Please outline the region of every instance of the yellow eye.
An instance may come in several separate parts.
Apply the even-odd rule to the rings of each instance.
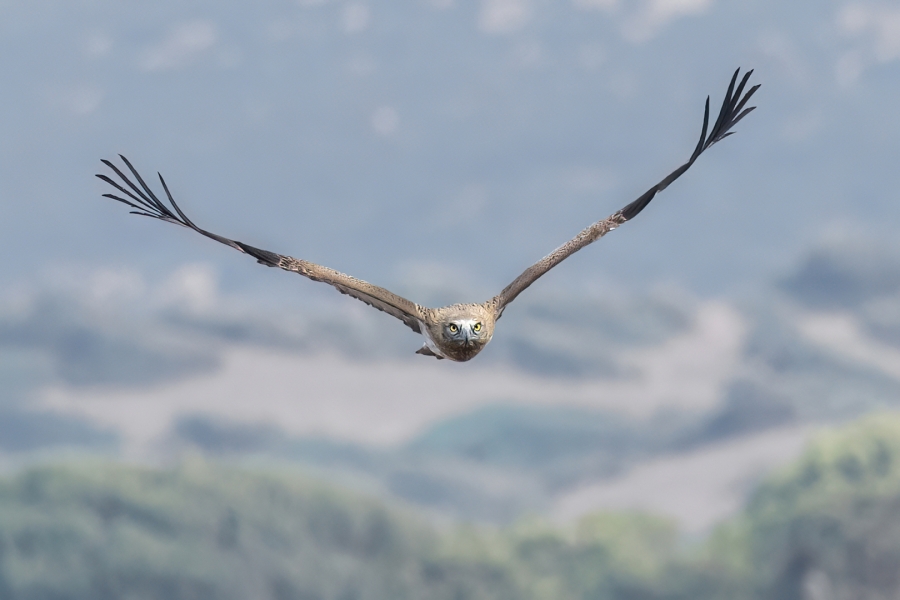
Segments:
[[[457,333],[459,328],[458,327],[456,324],[450,324],[449,327],[450,332],[453,333]]]
[[[473,327],[473,331],[475,332],[479,332],[482,328],[482,324],[480,323],[475,323]]]

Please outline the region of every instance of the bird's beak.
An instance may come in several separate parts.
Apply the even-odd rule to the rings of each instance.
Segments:
[[[463,328],[464,344],[467,348],[471,345],[470,338],[471,331],[467,328]]]

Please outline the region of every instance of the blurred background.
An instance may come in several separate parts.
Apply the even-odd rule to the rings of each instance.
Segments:
[[[897,239],[900,131],[900,3],[895,1],[655,0],[291,0],[124,3],[107,0],[2,0],[0,4],[0,253],[0,596],[8,598],[360,598],[887,598],[900,590],[900,374],[900,243]],[[159,170],[187,214],[202,227],[249,244],[328,265],[431,306],[490,298],[535,260],[630,201],[688,158],[698,138],[707,94],[716,112],[735,68],[754,69],[756,110],[634,221],[552,270],[507,309],[492,343],[471,364],[449,364],[414,355],[422,340],[395,320],[325,286],[269,268],[193,233],[129,215],[125,207],[104,198],[100,159],[125,154],[148,179]]]

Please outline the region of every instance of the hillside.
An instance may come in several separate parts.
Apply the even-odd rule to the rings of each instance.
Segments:
[[[290,472],[263,472],[220,467],[192,460],[177,468],[161,470],[94,463],[29,469],[0,483],[0,593],[10,599],[143,598],[401,599],[405,598],[542,599],[887,598],[900,590],[900,417],[883,413],[817,439],[798,462],[764,482],[745,511],[703,540],[687,543],[666,519],[633,513],[595,514],[566,529],[530,519],[502,529],[430,524],[411,511],[343,492]]]

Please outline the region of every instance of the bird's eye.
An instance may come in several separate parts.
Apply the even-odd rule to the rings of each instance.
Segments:
[[[457,333],[459,329],[457,325],[455,324],[450,324],[449,327],[450,332],[453,333]]]
[[[482,329],[482,325],[480,322],[474,324],[473,329],[474,332],[478,332]]]

